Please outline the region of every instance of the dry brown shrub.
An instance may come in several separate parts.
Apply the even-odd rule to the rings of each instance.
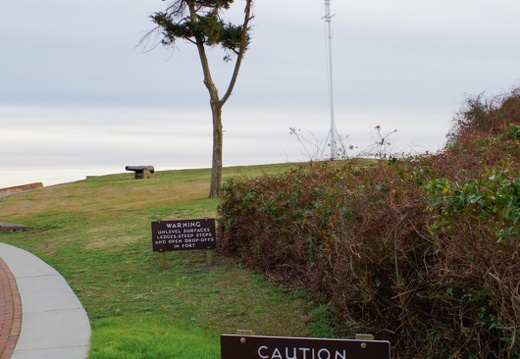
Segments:
[[[318,162],[307,168],[295,169],[282,176],[230,182],[225,188],[219,212],[220,250],[226,254],[239,257],[246,265],[284,282],[303,284],[311,292],[326,298],[333,304],[337,318],[336,329],[339,336],[351,336],[356,332],[369,332],[392,342],[394,358],[520,358],[520,233],[520,138],[515,138],[516,124],[520,123],[520,97],[515,90],[511,95],[485,103],[481,98],[462,110],[448,147],[439,155],[366,162],[364,166],[350,161],[342,168]]]

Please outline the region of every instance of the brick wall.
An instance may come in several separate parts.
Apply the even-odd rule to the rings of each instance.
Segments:
[[[43,183],[39,182],[35,183],[34,183],[16,186],[4,188],[0,188],[0,198],[3,198],[11,195],[17,193],[25,191],[43,187]]]

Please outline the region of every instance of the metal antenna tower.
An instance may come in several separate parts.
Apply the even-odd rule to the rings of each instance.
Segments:
[[[330,143],[330,159],[333,160],[337,158],[340,153],[345,154],[345,148],[342,142],[335,125],[334,100],[333,66],[332,55],[332,33],[331,24],[333,15],[330,12],[330,6],[331,0],[325,0],[325,15],[323,18],[327,26],[327,35],[328,39],[327,43],[328,57],[329,83],[330,113],[330,120],[331,126],[322,150],[322,158],[326,148]]]

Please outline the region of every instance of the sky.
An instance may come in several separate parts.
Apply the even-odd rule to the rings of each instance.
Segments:
[[[331,0],[332,28],[332,72],[328,65],[328,36],[324,0],[258,0],[255,5],[251,44],[243,63],[237,85],[223,112],[224,133],[224,166],[295,162],[303,162],[320,156],[330,129],[331,115],[329,77],[332,73],[335,124],[343,143],[361,153],[378,140],[376,125],[391,141],[387,151],[394,153],[433,153],[443,148],[454,117],[467,98],[482,93],[491,96],[507,92],[520,84],[520,26],[518,22],[520,4],[519,0],[383,0],[363,1]],[[0,0],[0,188],[34,182],[50,185],[82,179],[86,176],[121,173],[127,165],[152,165],[158,170],[211,167],[211,116],[208,93],[203,84],[199,59],[193,45],[180,40],[172,50],[157,45],[159,38],[153,36],[139,46],[140,40],[154,27],[148,16],[163,9],[166,2],[158,0],[97,0],[81,1],[59,0]],[[211,65],[220,93],[224,93],[233,64],[222,62],[222,52],[210,50]],[[222,17],[233,21],[240,18],[244,0],[236,0],[233,10]],[[298,136],[290,135],[290,128],[298,129]]]

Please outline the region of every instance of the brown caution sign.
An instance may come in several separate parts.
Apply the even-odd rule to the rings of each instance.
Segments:
[[[167,251],[190,250],[203,250],[216,248],[216,227],[214,218],[206,218],[204,219],[193,219],[185,220],[163,221],[151,222],[152,234],[152,241],[153,251],[162,252]]]
[[[300,337],[279,337],[248,335],[221,335],[221,358],[224,359],[390,359],[390,345],[389,341],[371,340],[343,339],[302,338]]]

